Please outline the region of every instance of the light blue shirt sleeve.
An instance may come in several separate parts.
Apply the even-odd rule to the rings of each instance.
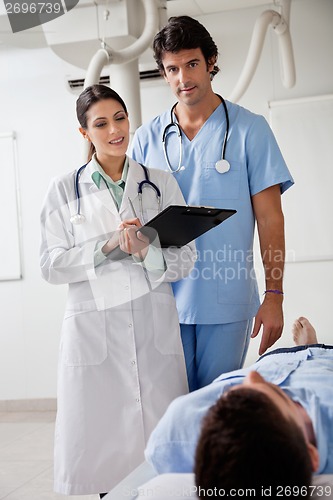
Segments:
[[[102,251],[102,247],[106,244],[108,240],[107,240],[100,242],[96,243],[94,254],[94,265],[95,267],[99,266],[102,262],[104,262],[107,257]]]
[[[199,390],[178,398],[171,403],[166,412],[150,436],[145,452],[146,459],[158,473],[177,472],[193,472],[195,450],[201,427],[201,422],[210,407],[218,398],[222,394],[224,384],[213,383]]]
[[[280,185],[281,194],[285,192],[294,182],[289,172],[274,135],[269,125],[264,117],[259,115],[252,115],[252,119],[249,125],[246,143],[247,169],[251,197],[256,194],[273,185]]]
[[[134,262],[144,264],[145,268],[150,272],[160,272],[162,275],[166,269],[166,264],[164,259],[162,249],[158,248],[153,245],[149,245],[149,248],[146,256],[144,260],[142,261],[133,256]]]

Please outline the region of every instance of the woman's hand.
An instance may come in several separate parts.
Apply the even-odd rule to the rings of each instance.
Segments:
[[[104,245],[102,248],[102,252],[106,255],[107,255],[113,250],[117,247],[119,246],[119,233],[120,233],[119,229],[114,232],[113,233],[109,239]]]
[[[121,250],[141,260],[144,260],[147,254],[149,247],[149,239],[145,236],[138,230],[142,225],[139,219],[135,218],[136,219],[131,219],[125,220],[120,224],[119,229],[119,245]]]

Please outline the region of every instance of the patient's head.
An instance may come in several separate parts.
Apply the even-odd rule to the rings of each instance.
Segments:
[[[213,488],[224,489],[226,493],[233,489],[238,490],[247,488],[256,490],[255,496],[264,496],[263,489],[272,487],[270,496],[275,497],[280,485],[282,495],[285,497],[283,487],[293,488],[291,496],[301,496],[306,499],[305,488],[311,484],[312,472],[318,465],[318,455],[314,445],[308,442],[302,423],[298,421],[298,413],[294,403],[276,386],[268,383],[254,371],[242,385],[236,386],[224,394],[209,411],[204,419],[195,457],[195,476],[200,498],[206,498]]]

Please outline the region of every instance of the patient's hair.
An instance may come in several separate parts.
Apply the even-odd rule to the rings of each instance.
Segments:
[[[167,24],[155,37],[153,43],[154,57],[161,75],[165,74],[163,63],[164,53],[169,52],[175,53],[185,49],[193,49],[200,48],[207,64],[207,66],[212,63],[215,65],[211,73],[211,79],[218,73],[219,67],[215,64],[218,57],[218,50],[216,45],[210,34],[204,26],[198,21],[188,16],[183,16],[178,16],[170,17]]]
[[[285,418],[276,405],[265,395],[254,389],[245,387],[239,390],[227,391],[210,409],[204,419],[196,451],[195,464],[195,479],[199,498],[206,498],[214,487],[225,492],[225,496],[230,496],[230,490],[249,489],[255,491],[251,496],[263,496],[263,489],[272,487],[271,497],[275,497],[281,486],[281,494],[285,498],[285,486],[291,489],[290,497],[299,496],[306,498],[312,478],[312,465],[303,433],[296,423]]]

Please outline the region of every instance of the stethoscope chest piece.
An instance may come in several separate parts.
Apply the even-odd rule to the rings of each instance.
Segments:
[[[228,172],[230,169],[230,164],[227,160],[223,159],[219,159],[215,164],[215,168],[218,173],[222,174]]]
[[[84,215],[80,213],[76,213],[70,218],[70,222],[75,225],[79,225],[84,223],[86,219]]]

